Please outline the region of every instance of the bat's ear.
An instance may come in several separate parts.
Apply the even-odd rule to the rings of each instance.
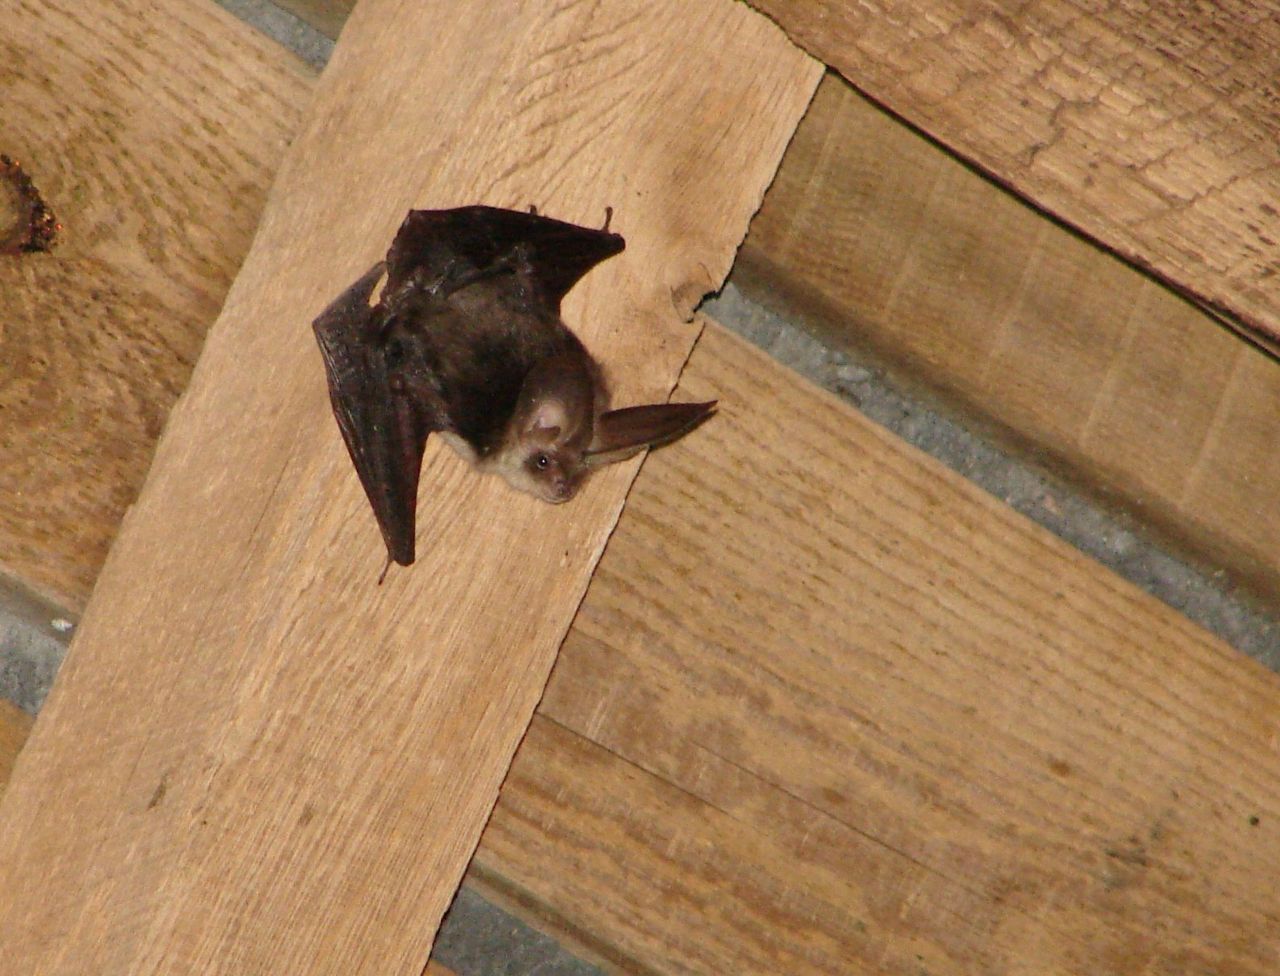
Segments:
[[[597,466],[621,461],[648,447],[670,442],[686,434],[710,416],[716,405],[716,401],[701,403],[652,404],[620,409],[604,413],[596,420],[593,438],[584,458],[588,465]]]
[[[532,404],[527,415],[524,419],[524,432],[549,442],[558,438],[568,421],[566,403],[557,396],[548,394],[541,397]]]
[[[516,414],[519,432],[543,443],[549,443],[577,436],[580,430],[585,437],[591,420],[594,387],[590,372],[584,365],[581,355],[566,353],[545,359],[533,368],[523,382]]]

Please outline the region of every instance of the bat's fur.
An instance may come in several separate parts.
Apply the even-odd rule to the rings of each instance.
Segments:
[[[313,325],[323,354],[335,415],[394,561],[407,565],[414,560],[414,512],[419,469],[427,436],[434,431],[481,471],[499,474],[514,487],[553,503],[572,498],[594,465],[620,459],[648,446],[678,437],[709,415],[714,404],[665,404],[611,411],[602,371],[558,314],[562,295],[596,263],[624,249],[623,238],[604,229],[581,228],[535,214],[469,206],[451,211],[411,211],[395,238],[385,265],[387,281],[377,304],[368,304],[385,266],[375,266],[329,306]]]

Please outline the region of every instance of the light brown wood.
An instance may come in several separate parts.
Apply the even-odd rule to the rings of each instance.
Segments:
[[[915,949],[917,953],[930,958],[943,951],[937,944],[954,947],[960,936],[939,935],[932,927],[938,918],[952,919],[956,908],[949,897],[936,912],[937,899],[930,901],[922,895],[910,903],[905,923],[892,918],[891,909],[907,903],[901,892],[909,890],[917,877],[929,878],[930,872],[921,870],[914,874],[910,865],[904,866],[901,860],[889,856],[876,860],[874,839],[862,847],[856,839],[850,839],[850,830],[838,824],[833,825],[825,811],[814,812],[802,802],[787,796],[776,784],[779,777],[761,777],[752,773],[732,771],[732,775],[714,775],[717,769],[725,769],[717,762],[700,757],[699,750],[693,750],[694,758],[689,760],[690,747],[681,743],[669,744],[662,729],[655,729],[653,721],[638,722],[634,730],[628,730],[625,735],[638,739],[647,751],[641,754],[631,750],[613,752],[589,738],[584,738],[551,719],[539,718],[521,750],[521,757],[505,787],[493,828],[486,832],[480,851],[485,877],[504,889],[520,896],[528,914],[551,920],[551,927],[563,933],[575,934],[603,954],[613,958],[634,961],[642,960],[658,972],[752,972],[752,966],[765,965],[776,957],[785,959],[794,966],[796,972],[823,971],[848,972],[853,964],[846,960],[863,960],[877,951],[882,953],[881,958],[907,958],[910,953],[903,950],[897,940],[899,934],[911,946],[923,944],[928,950]],[[647,580],[643,592],[652,604],[667,603],[667,592],[677,585],[689,587],[688,579],[696,578],[696,585],[706,598],[697,607],[704,610],[719,595],[728,591],[723,574],[737,574],[736,564],[725,570],[716,559],[740,559],[740,553],[714,554],[697,567],[696,574],[685,566],[671,567],[667,547],[673,530],[672,497],[680,497],[680,506],[693,489],[680,487],[686,482],[660,479],[652,488],[645,488],[648,478],[663,469],[658,462],[676,461],[679,451],[694,450],[688,464],[695,465],[711,460],[711,470],[725,470],[735,477],[740,476],[742,464],[757,456],[759,449],[758,440],[753,433],[739,431],[729,443],[731,450],[743,452],[741,461],[731,458],[718,460],[720,449],[710,456],[705,453],[706,442],[701,441],[678,445],[652,458],[642,472],[640,489],[649,493],[648,509],[650,513],[644,525],[631,529],[629,515],[624,517],[621,528],[623,538],[632,533],[656,533],[655,540],[644,544],[657,554],[649,557],[648,568],[638,575],[643,579],[646,574],[668,584],[660,590],[655,590],[657,584]],[[1217,892],[1209,900],[1222,900],[1224,895],[1207,882],[1227,876],[1234,868],[1214,864],[1210,875],[1199,866],[1217,850],[1213,845],[1229,843],[1234,807],[1228,806],[1221,810],[1223,820],[1217,825],[1209,823],[1209,839],[1198,838],[1194,828],[1201,820],[1174,821],[1174,832],[1164,848],[1157,849],[1154,863],[1150,854],[1122,845],[1110,848],[1110,853],[1100,853],[1092,849],[1084,855],[1101,878],[1105,869],[1111,869],[1118,883],[1115,898],[1122,901],[1128,912],[1115,923],[1122,928],[1135,912],[1134,902],[1149,897],[1150,890],[1169,897],[1188,891],[1165,883],[1171,870],[1187,864],[1185,885],[1189,885],[1198,877],[1206,879],[1206,887]],[[1095,716],[1102,705],[1099,701],[1100,694],[1108,697],[1115,728],[1108,732],[1110,743],[1119,741],[1127,725],[1140,724],[1143,711],[1131,714],[1122,710],[1135,700],[1143,710],[1159,706],[1171,712],[1178,707],[1173,701],[1180,688],[1167,690],[1159,680],[1148,683],[1136,681],[1102,688],[1101,692],[1077,698],[1077,692],[1060,684],[1051,687],[1062,698],[1042,724],[1064,714],[1062,736],[1072,733],[1082,725],[1072,709],[1078,708],[1083,712],[1092,709]],[[1238,665],[1233,663],[1226,671],[1228,682],[1214,681],[1210,692],[1221,697],[1206,713],[1212,718],[1231,722],[1251,713],[1264,718],[1275,714],[1275,701],[1266,690],[1270,678],[1261,678],[1246,668],[1243,676]],[[1118,810],[1100,826],[1115,828],[1116,822],[1131,814],[1136,822],[1145,808],[1135,813],[1145,800],[1154,803],[1156,798],[1153,790],[1135,793],[1132,785],[1124,780],[1132,764],[1142,759],[1147,753],[1136,749],[1133,757],[1117,745],[1113,769],[1094,774],[1088,784],[1093,803],[1110,808],[1114,804]],[[1053,947],[1061,948],[1069,937],[1058,935],[1052,924],[1069,909],[1070,896],[1059,896],[1047,881],[1035,893],[1017,889],[1012,894],[1022,902],[1008,911],[1008,917],[1002,926],[1003,932],[1023,924],[1031,935],[1050,929],[1045,937]],[[1255,442],[1266,448],[1268,434],[1266,428],[1253,426],[1270,402],[1256,385],[1256,379],[1238,368],[1230,386],[1239,387],[1242,406],[1234,408],[1237,412],[1223,415],[1221,437],[1225,437],[1232,428],[1253,430]],[[921,795],[927,795],[927,787],[934,787],[936,795],[946,801],[952,792],[950,786],[960,774],[949,768],[939,758],[938,771],[933,779],[919,774],[915,766],[898,771],[890,767],[882,773],[885,778],[878,788],[892,793],[916,791]],[[1038,864],[1048,864],[1053,871],[1053,861],[1060,856],[1062,848],[1054,846],[1045,855],[1037,855],[1034,849],[1035,836],[1022,847],[1016,846],[1016,834],[1007,847],[994,848],[1003,860],[997,860],[995,867],[1017,878],[1016,869],[1034,875]],[[1189,707],[1182,717],[1185,728],[1174,725],[1179,732],[1177,739],[1196,757],[1187,762],[1184,778],[1198,776],[1197,767],[1205,767],[1213,773],[1212,760],[1222,754],[1209,752],[1210,760],[1203,760],[1197,751],[1206,735],[1212,739],[1218,726],[1208,722],[1200,729],[1199,713]],[[730,527],[751,523],[753,531],[762,503],[758,496],[752,496],[744,506],[735,489],[724,489],[718,511],[709,514],[700,509],[696,517],[705,518],[709,529],[724,528],[725,513],[731,515]],[[777,706],[768,706],[782,693],[777,690],[777,664],[738,676],[742,697],[752,702],[766,703],[765,711],[778,711]],[[1273,800],[1268,810],[1262,810],[1258,827],[1241,828],[1240,850],[1249,853],[1257,843],[1263,843],[1262,856],[1263,866],[1274,872],[1274,833],[1267,833],[1268,825],[1274,825],[1273,813],[1276,805]],[[812,408],[807,400],[792,391],[801,387],[793,377],[785,377],[785,383],[770,369],[762,378],[789,391],[786,401],[795,405],[780,415],[802,430]],[[619,658],[615,647],[639,640],[628,616],[620,615],[616,617],[631,636],[609,635],[602,642],[602,657],[595,661],[600,670],[610,669],[600,680],[607,684],[614,676],[610,662]],[[145,700],[145,707],[151,707],[153,702],[144,689],[136,689],[131,696],[122,695],[114,704],[114,722],[121,726],[120,731],[109,733],[108,740],[113,742],[126,733],[128,721],[137,719],[138,699]],[[1123,605],[1132,599],[1129,589],[1091,565],[1087,572],[1098,575],[1098,581],[1088,589],[1094,599]],[[854,873],[852,884],[855,894],[869,890],[868,899],[877,910],[877,915],[830,907],[846,905],[855,897],[849,893],[850,883],[841,880],[848,864],[877,870],[870,881]],[[1242,770],[1252,762],[1265,772],[1274,767],[1274,761],[1256,752],[1256,742],[1265,740],[1265,734],[1254,734],[1248,731],[1256,726],[1255,718],[1244,724],[1246,741],[1254,744],[1255,752],[1247,754],[1233,765],[1228,760],[1221,775],[1225,778],[1233,769]],[[814,627],[820,630],[827,625],[840,622],[842,612],[847,619],[860,620],[860,614],[873,613],[888,603],[888,596],[881,595],[878,600],[854,613],[833,603],[819,613]],[[775,725],[769,728],[775,738],[769,748],[788,757],[803,752],[805,739],[798,735],[782,734]],[[937,684],[929,684],[922,690],[916,708],[903,708],[928,730],[929,723],[938,721],[930,715],[934,704],[927,694],[937,690]],[[830,599],[830,593],[819,588],[796,600],[786,619],[802,620],[812,607],[823,605],[814,601]],[[979,892],[989,897],[990,902],[978,918],[990,918],[1001,911],[999,902],[1002,897],[1008,902],[1009,892],[997,885],[990,885]],[[950,709],[945,716],[947,724],[942,728],[954,730],[960,742],[975,750],[974,731],[960,724]],[[657,701],[668,692],[665,685],[643,675],[636,694],[653,695]],[[807,630],[797,629],[787,648],[778,650],[777,657],[783,663],[792,662]],[[839,443],[843,433],[823,441],[814,450],[823,454],[834,453],[842,458],[847,457]],[[1041,957],[1028,949],[1023,956],[994,971],[1018,972],[1017,964],[1034,965]],[[717,717],[715,724],[708,720],[707,727],[716,731],[722,739],[737,736],[736,726]],[[1049,919],[1038,926],[1026,920],[1024,908],[1028,899],[1040,906],[1040,916]],[[613,574],[615,587],[626,590],[630,585],[632,566],[624,566]],[[690,626],[687,618],[668,618],[666,628],[687,627],[691,632],[691,640],[699,640],[703,630]],[[1124,375],[1126,385],[1134,386],[1143,379],[1140,356]],[[1243,903],[1249,900],[1248,886],[1257,884],[1249,875],[1235,874],[1241,887],[1235,894]],[[851,774],[844,794],[856,802],[864,781]],[[1120,957],[1121,961],[1112,965],[1110,971],[1125,972],[1141,969],[1140,962]],[[1028,762],[1027,791],[1035,794],[1041,787],[1035,768]],[[684,773],[688,766],[703,782],[700,796],[687,791],[691,776]],[[1153,926],[1147,939],[1158,947],[1167,945],[1168,933],[1159,931]],[[695,516],[691,515],[674,523],[684,535],[704,531],[696,525],[685,526]],[[1028,689],[1028,678],[1014,681],[1012,694],[1047,694]],[[890,525],[884,529],[880,540],[883,547],[892,551],[896,541]],[[1108,674],[1112,668],[1105,656],[1107,649],[1118,645],[1103,642],[1097,654],[1105,662],[1097,666]],[[1240,733],[1229,730],[1221,732],[1219,750],[1226,749],[1226,743],[1236,742]],[[214,38],[220,31],[230,30],[215,19],[209,26],[210,47],[215,47]],[[793,508],[794,519],[809,519],[813,507],[807,504]],[[246,82],[244,87],[266,83],[274,69],[269,64],[252,83]],[[965,530],[970,534],[987,532],[986,515]],[[726,404],[726,409],[715,423],[719,425],[730,413],[741,414],[744,406]],[[1077,282],[1092,275],[1092,271],[1077,268],[1068,282]],[[604,693],[583,677],[582,682],[597,702]],[[744,615],[750,612],[751,591],[739,591],[744,599],[734,606],[745,606]],[[873,898],[875,881],[882,881],[887,894],[880,901]],[[793,151],[784,166],[782,179],[795,172]],[[1216,970],[1225,973],[1258,971],[1242,966],[1231,969],[1225,963]],[[643,755],[648,766],[643,769],[627,759],[627,755]],[[709,625],[721,632],[727,629],[722,617],[712,617]],[[1064,804],[1065,811],[1078,810],[1084,801],[1078,797]],[[1148,622],[1144,616],[1132,625],[1135,632],[1144,633]],[[923,893],[936,892],[938,882],[920,882]],[[1193,811],[1196,817],[1203,817],[1204,795],[1200,793],[1194,798],[1201,809]],[[1175,846],[1188,838],[1192,839],[1185,858]],[[722,647],[727,638],[720,632],[717,641],[707,641],[709,648]],[[797,544],[806,538],[805,531],[797,530],[788,533]],[[1059,766],[1045,778],[1057,781],[1066,768]],[[1198,636],[1194,642],[1198,648],[1215,647],[1210,657],[1221,652],[1220,646],[1201,644]],[[780,648],[785,639],[774,633],[770,638],[773,648]],[[256,69],[250,64],[237,62],[248,78]],[[1083,613],[1093,606],[1086,601],[1074,608],[1073,613]],[[1005,666],[1016,669],[1024,654],[1018,654]],[[818,498],[832,488],[820,482],[815,494]],[[1269,456],[1270,448],[1256,450],[1249,458]],[[1256,477],[1251,468],[1243,468],[1240,473],[1241,479]],[[888,464],[896,455],[890,453],[873,455]],[[962,894],[955,897],[961,904],[968,905],[973,895]],[[933,841],[946,853],[948,835],[939,835],[946,839]],[[1166,765],[1158,767],[1154,776],[1163,771],[1172,779],[1176,778]],[[760,479],[753,474],[743,476],[743,483],[748,485]],[[1239,802],[1239,792],[1227,792],[1229,803]],[[182,81],[180,75],[171,77],[169,87],[180,86]],[[353,520],[363,515],[357,504],[351,507]],[[1126,661],[1128,651],[1115,651],[1121,665]],[[709,426],[698,437],[712,436],[717,428]],[[85,578],[92,578],[96,571],[95,564],[84,571]],[[713,376],[708,386],[720,390],[720,380]],[[97,39],[104,45],[111,43],[111,36],[104,34]],[[981,248],[993,248],[992,240],[980,239]],[[603,566],[607,572],[613,556],[607,552]],[[929,752],[920,762],[939,757],[939,752]],[[653,769],[675,769],[674,773],[654,774]],[[1016,789],[1016,783],[1005,785],[1005,796]],[[954,185],[940,176],[940,187],[949,188]],[[1129,278],[1120,277],[1121,291],[1128,287]],[[746,743],[753,749],[760,748],[758,741],[753,738]],[[823,185],[813,187],[816,194],[829,192]],[[666,682],[666,671],[657,671],[658,681]],[[965,275],[976,274],[978,269],[964,266]],[[687,614],[687,604],[678,604],[674,609]],[[927,296],[940,306],[945,301],[942,297]],[[904,226],[910,226],[909,215],[900,215]],[[1153,299],[1144,290],[1142,301],[1149,304]],[[615,720],[601,723],[612,729],[619,723]],[[621,673],[629,676],[634,672],[628,664]],[[860,688],[853,700],[860,701],[865,692]],[[967,924],[966,932],[980,927],[979,923]],[[700,363],[703,353],[695,353],[695,368]],[[760,476],[772,483],[773,474],[766,472]],[[910,672],[914,666],[903,663],[902,672]],[[933,210],[930,220],[936,220],[942,211]],[[569,650],[583,637],[573,637],[569,646]],[[1089,971],[1083,967],[1075,970],[1064,966],[1061,971]],[[864,598],[860,590],[852,595],[856,601]],[[1113,417],[1112,422],[1123,429],[1122,420]],[[1228,466],[1223,473],[1229,477],[1236,477]],[[864,970],[879,971],[877,966],[864,965]],[[861,269],[847,268],[848,274],[861,273]],[[1152,963],[1151,972],[1161,972],[1159,965]],[[1157,949],[1147,949],[1152,956],[1159,959]],[[857,441],[848,447],[855,453],[859,446]],[[1003,531],[1004,522],[998,519],[994,524]],[[1134,935],[1130,944],[1140,944],[1140,938]],[[1034,661],[1036,656],[1027,650],[1024,655]],[[1156,705],[1147,704],[1151,695],[1155,695]],[[1028,616],[1028,626],[1040,618]],[[834,426],[844,432],[843,420]],[[939,972],[958,971],[941,966]],[[1058,874],[1049,874],[1048,881],[1059,878]],[[919,961],[912,958],[907,963],[919,966]],[[865,206],[871,202],[861,197],[859,202]],[[1149,863],[1145,867],[1140,863],[1145,855]],[[875,214],[867,214],[867,220],[878,219]],[[859,227],[855,225],[848,233],[858,233]],[[1000,361],[1003,368],[1007,368],[1008,358]],[[1230,682],[1239,682],[1240,688],[1230,687]],[[942,269],[947,267],[946,259],[940,259]],[[1047,260],[1049,255],[1041,253],[1039,260]],[[1258,688],[1259,680],[1265,693],[1260,695]],[[846,816],[857,827],[861,822]],[[947,191],[965,195],[958,188]],[[1039,973],[1047,970],[1031,968],[1031,972]],[[738,359],[730,358],[728,364],[739,363]],[[900,775],[900,781],[891,780],[892,775]],[[747,624],[753,623],[753,617],[746,616]],[[1243,424],[1243,416],[1249,417],[1249,424]],[[196,672],[191,675],[193,682],[200,675]],[[983,735],[988,726],[978,726]],[[1171,368],[1170,362],[1162,361],[1165,368]],[[790,672],[782,672],[782,679],[789,677]],[[901,617],[904,610],[891,611]],[[848,554],[838,554],[839,558],[848,559]],[[1158,635],[1164,631],[1158,628],[1152,632]],[[869,795],[878,796],[880,792],[872,790]],[[280,60],[284,56],[277,52],[274,57]],[[978,208],[989,205],[980,200]],[[883,239],[876,247],[886,247]],[[719,539],[722,533],[717,529],[715,538]],[[1180,967],[1173,971],[1181,973],[1186,970]],[[0,127],[6,126],[6,120],[0,120]],[[906,182],[901,183],[904,198]],[[922,242],[918,238],[915,247],[920,247]],[[1034,235],[1039,241],[1043,236],[1038,233]],[[985,772],[989,765],[978,767]],[[776,967],[765,971],[779,972]],[[764,541],[774,537],[765,534]],[[763,541],[759,551],[765,552]],[[994,670],[997,677],[1004,672]],[[1167,620],[1160,627],[1168,628]],[[1035,250],[1044,251],[1043,244]],[[1113,592],[1108,587],[1120,587]],[[344,717],[342,727],[348,727]],[[670,750],[664,756],[661,749]],[[820,545],[815,552],[822,554]],[[898,743],[903,750],[909,747]],[[797,443],[805,443],[803,436]],[[1146,402],[1140,398],[1137,405]],[[944,485],[952,484],[944,479]],[[1264,956],[1264,962],[1272,962]]]
[[[1280,679],[734,337],[710,325],[692,355],[678,394],[721,397],[721,412],[700,434],[648,458],[564,647],[533,728],[520,751],[477,856],[479,873],[544,917],[577,932],[628,971],[655,973],[1213,974],[1263,976],[1277,971],[1280,917],[1271,894],[1280,864]]]
[[[119,0],[109,4],[3,0],[0,4],[0,82],[5,107],[0,116],[0,151],[19,159],[63,226],[53,253],[0,258],[0,568],[70,609],[81,610],[125,510],[137,494],[167,412],[186,382],[204,336],[251,241],[269,184],[309,97],[309,75],[297,60],[210,2]]]
[[[550,694],[520,751],[478,853],[475,878],[520,903],[528,917],[625,968],[659,973],[698,972],[910,972],[919,955],[943,972],[1130,972],[1144,962],[1156,973],[1191,938],[1264,899],[1277,856],[1275,769],[1276,680],[1204,635],[756,354],[714,331],[693,353],[683,393],[727,397],[720,417],[701,433],[716,443],[674,445],[647,461],[554,673]],[[996,599],[1007,588],[1015,605],[1047,577],[1062,589],[1047,628],[1042,606],[1011,612]],[[1250,920],[1230,940],[1271,964]],[[984,926],[1022,941],[1016,951],[983,945]],[[1190,906],[1176,930],[1159,925],[1180,897]],[[1250,962],[1225,960],[1215,973],[1267,972]],[[770,552],[782,591],[758,568],[760,552]],[[1080,940],[1097,948],[1054,969],[1047,961],[1079,950]],[[853,532],[835,524],[870,495]],[[999,639],[994,650],[972,650],[993,626]],[[1009,804],[988,822],[975,794],[987,805]],[[755,491],[716,489],[738,481]]]
[[[695,337],[691,306],[726,274],[738,243],[821,71],[748,7],[725,1],[636,5],[628,0],[565,9],[367,0],[355,12],[316,91],[311,116],[284,161],[250,252],[161,441],[145,487],[112,549],[70,653],[0,808],[0,916],[8,963],[23,973],[418,973],[488,812],[639,461],[602,473],[571,506],[548,507],[473,474],[437,448],[429,453],[423,480],[420,565],[375,587],[382,545],[331,418],[309,322],[332,295],[380,256],[408,207],[483,201],[593,222],[610,203],[629,250],[588,277],[566,304],[566,317],[612,370],[621,400],[667,395]]]
[[[291,13],[331,39],[337,38],[354,5],[354,0],[274,0],[275,5]]]
[[[984,420],[1015,447],[1051,465],[1133,515],[1185,552],[1274,603],[1280,594],[1280,453],[1267,446],[1280,444],[1280,365],[1155,282],[1032,210],[876,108],[835,77],[826,78],[755,220],[734,271],[746,292],[813,322],[835,344],[873,352],[902,383],[927,386],[971,422]]]
[[[29,734],[32,723],[31,717],[8,701],[0,698],[0,795],[2,795],[11,774],[19,752]]]
[[[1280,25],[1267,4],[1248,1],[1193,6],[1169,0],[1146,4],[1081,4],[1072,0],[1034,0],[1012,9],[993,0],[826,0],[820,3],[753,0],[754,5],[781,24],[795,41],[834,67],[872,97],[1052,213],[1275,343],[1280,343],[1280,301],[1272,281],[1280,253],[1280,114],[1275,109],[1280,65]]]
[[[18,754],[28,735],[32,724],[31,717],[7,701],[0,698],[0,795],[3,794]],[[454,972],[434,960],[430,960],[423,976],[455,976]]]

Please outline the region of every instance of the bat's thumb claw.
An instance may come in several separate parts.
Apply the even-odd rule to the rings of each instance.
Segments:
[[[354,319],[361,319],[368,314],[370,299],[385,271],[385,262],[379,262],[341,293],[317,318],[313,324],[318,330],[332,324],[348,323]]]

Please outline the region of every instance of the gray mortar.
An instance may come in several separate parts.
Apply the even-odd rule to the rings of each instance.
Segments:
[[[0,576],[0,695],[34,715],[42,705],[65,654],[67,645],[75,625],[75,617],[36,596],[14,581]]]

